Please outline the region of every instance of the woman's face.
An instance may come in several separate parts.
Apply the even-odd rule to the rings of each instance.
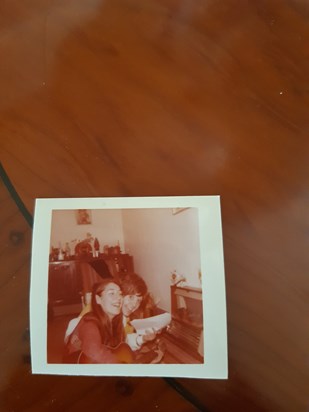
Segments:
[[[123,301],[123,305],[122,310],[124,315],[128,317],[129,316],[136,310],[138,309],[143,299],[143,298],[141,295],[137,294],[133,295],[128,295],[124,296]]]
[[[121,312],[122,304],[123,299],[121,289],[117,284],[113,283],[108,283],[103,291],[100,296],[96,294],[96,299],[97,303],[101,306],[104,312],[108,315],[110,319],[117,315]]]

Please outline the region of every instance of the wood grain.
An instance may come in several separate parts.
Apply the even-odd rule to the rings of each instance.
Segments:
[[[186,195],[221,194],[227,293],[230,377],[228,381],[179,380],[212,411],[248,410],[253,411],[306,411],[309,405],[308,392],[309,376],[308,369],[309,217],[308,213],[309,93],[309,9],[306,1],[185,0],[87,0],[25,0],[0,3],[0,153],[2,162],[23,200],[32,213],[35,197]],[[118,379],[29,376],[29,366],[23,363],[22,356],[28,343],[21,339],[28,323],[27,305],[29,279],[30,231],[2,187],[1,192],[1,295],[3,314],[1,329],[8,338],[1,343],[1,397],[7,410],[75,410],[89,407],[97,411],[138,410],[145,405],[152,410],[194,410],[160,379],[128,379],[133,394],[124,397],[115,390]],[[8,240],[11,229],[23,232],[24,242],[13,246]]]

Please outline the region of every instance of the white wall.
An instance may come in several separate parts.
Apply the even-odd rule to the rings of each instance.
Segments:
[[[159,306],[163,309],[170,311],[170,276],[172,271],[175,270],[186,277],[188,285],[200,287],[200,283],[198,277],[198,273],[200,269],[200,254],[198,220],[198,209],[191,208],[172,216],[172,209],[130,209],[122,211],[123,226],[124,234],[125,250],[134,256],[135,271],[143,277],[154,296],[160,298]]]
[[[133,255],[135,271],[145,279],[149,289],[156,298],[160,299],[159,306],[163,309],[170,311],[170,273],[175,270],[185,276],[189,285],[199,287],[198,271],[200,270],[200,250],[199,243],[198,210],[194,208],[190,208],[173,216],[171,209],[137,209],[115,210],[92,210],[92,223],[88,225],[77,225],[74,210],[67,210],[53,211],[53,217],[51,235],[51,246],[58,247],[60,241],[63,246],[74,239],[84,240],[88,232],[99,240],[101,252],[104,245],[115,246],[119,240],[122,251]]]
[[[121,249],[123,250],[124,246],[122,222],[121,210],[114,209],[112,210],[91,210],[92,216],[92,223],[88,225],[79,225],[76,223],[75,212],[74,210],[57,210],[53,211],[51,235],[51,246],[58,247],[60,241],[63,248],[66,242],[69,242],[75,239],[80,240],[85,239],[88,232],[94,237],[98,238],[100,245],[100,250],[101,252],[104,245],[115,246],[119,240]]]

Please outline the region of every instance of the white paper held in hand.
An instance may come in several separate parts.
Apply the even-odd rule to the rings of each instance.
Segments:
[[[162,329],[170,324],[171,320],[171,314],[169,313],[164,313],[159,315],[147,318],[141,319],[136,319],[131,321],[131,324],[135,329],[138,334],[145,334],[147,329],[152,329],[155,331]]]

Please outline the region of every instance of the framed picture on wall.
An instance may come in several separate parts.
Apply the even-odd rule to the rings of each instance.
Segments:
[[[92,223],[92,219],[91,210],[87,209],[77,209],[76,212],[76,221],[78,225],[87,225]]]
[[[188,209],[190,208],[186,207],[181,208],[183,207],[179,207],[177,208],[172,208],[172,214],[175,215],[179,213]]]

